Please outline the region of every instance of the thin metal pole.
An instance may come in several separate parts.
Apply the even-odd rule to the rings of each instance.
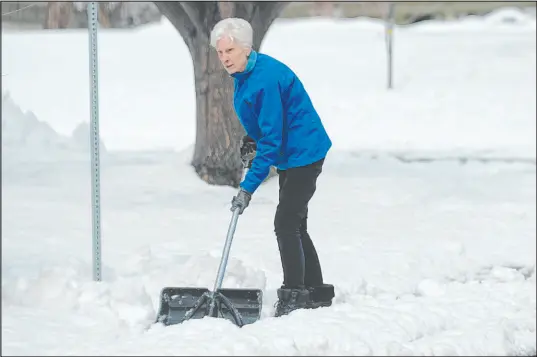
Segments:
[[[101,224],[100,220],[101,216],[100,211],[100,170],[99,149],[100,145],[99,134],[99,117],[98,94],[98,53],[97,49],[98,13],[96,2],[90,2],[87,9],[88,17],[90,80],[90,104],[91,112],[90,135],[92,191],[92,232],[93,250],[93,281],[101,281]]]
[[[393,2],[388,3],[388,11],[387,18],[385,26],[386,32],[387,58],[387,78],[388,84],[387,82],[388,89],[393,89],[393,38],[394,16],[394,10],[395,6]]]

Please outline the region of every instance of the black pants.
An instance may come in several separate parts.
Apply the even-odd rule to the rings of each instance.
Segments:
[[[322,171],[323,159],[307,166],[294,168],[286,170],[278,170],[279,178],[279,203],[276,211],[274,223],[283,269],[283,286],[287,288],[294,288],[304,286],[315,286],[323,284],[322,272],[316,250],[307,230],[308,204],[315,192],[317,179]]]

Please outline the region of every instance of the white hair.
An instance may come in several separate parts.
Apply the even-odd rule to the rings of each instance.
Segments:
[[[251,48],[253,41],[253,30],[249,22],[241,18],[227,18],[220,21],[216,24],[211,32],[210,41],[212,47],[216,48],[216,44],[221,38],[228,37],[234,42],[239,44],[247,48]]]

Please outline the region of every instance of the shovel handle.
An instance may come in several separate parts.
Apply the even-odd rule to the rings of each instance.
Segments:
[[[229,226],[225,243],[222,256],[219,267],[216,280],[214,285],[213,292],[215,292],[221,288],[228,260],[231,245],[236,228],[237,223],[240,213],[240,208],[235,208],[233,212],[232,218]],[[242,178],[243,181],[246,175],[247,169],[248,168],[244,168]]]
[[[216,279],[213,291],[214,292],[221,288],[229,255],[230,249],[239,216],[240,209],[236,208],[233,212],[232,218],[229,226],[225,244],[217,275],[217,279]]]

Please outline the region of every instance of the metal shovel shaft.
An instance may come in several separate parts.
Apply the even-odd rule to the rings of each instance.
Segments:
[[[213,293],[221,288],[228,260],[231,245],[236,228],[237,223],[240,213],[240,209],[236,208],[233,212],[232,218],[228,230],[226,240],[224,247],[222,256],[213,290]],[[248,171],[246,167],[244,167],[242,175],[241,181],[245,179],[247,171]]]
[[[229,256],[231,245],[233,238],[235,232],[240,210],[238,208],[233,211],[232,218],[229,226],[225,244],[224,247],[222,256],[218,270],[217,277],[213,290],[215,292],[221,288]]]
[[[229,226],[225,243],[222,256],[218,270],[217,277],[215,282],[214,287],[211,293],[211,299],[209,311],[211,316],[212,316],[215,305],[215,300],[214,296],[219,289],[220,289],[222,285],[229,256],[230,249],[237,223],[240,213],[240,209],[236,208],[233,212],[232,218]],[[241,181],[245,178],[247,170],[244,168]]]

